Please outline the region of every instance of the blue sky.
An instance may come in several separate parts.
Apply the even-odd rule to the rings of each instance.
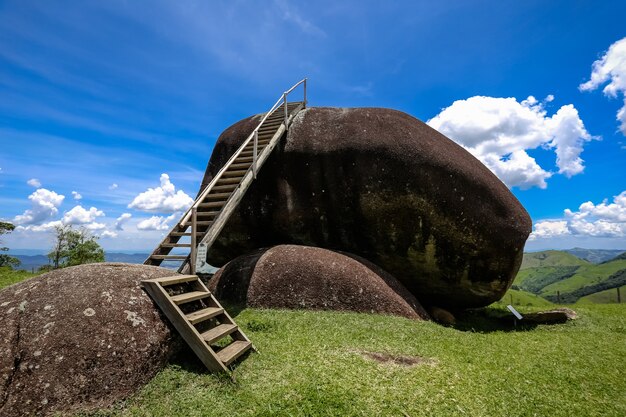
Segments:
[[[532,1],[424,2],[320,1],[316,2],[162,1],[41,2],[0,0],[0,219],[15,222],[21,227],[3,240],[8,247],[46,249],[50,244],[50,227],[64,222],[90,227],[106,250],[151,250],[197,190],[217,136],[234,121],[269,108],[285,88],[308,76],[311,106],[386,107],[402,110],[434,126],[471,151],[503,179],[530,213],[536,228],[526,249],[582,247],[626,248],[626,116],[618,120],[626,89],[626,40],[626,3],[587,1]]]

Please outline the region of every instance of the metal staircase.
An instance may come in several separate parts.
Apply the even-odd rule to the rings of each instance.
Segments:
[[[222,308],[219,303],[198,278],[196,274],[207,275],[213,274],[218,268],[209,265],[206,260],[208,250],[215,241],[259,171],[288,128],[295,115],[306,106],[306,79],[303,79],[285,92],[264,116],[259,124],[198,196],[193,204],[143,264],[157,266],[166,261],[179,262],[178,272],[192,275],[180,275],[142,282],[145,289],[210,371],[227,370],[226,366],[252,347],[251,343]],[[194,314],[198,314],[205,319],[216,320],[211,309],[218,309],[222,311],[218,316],[219,325],[203,333],[199,332],[194,321]],[[233,343],[218,352],[210,344],[227,334],[231,335]],[[303,101],[288,102],[288,95],[301,84],[303,88]],[[202,303],[201,309],[191,313],[181,310],[179,304]],[[180,293],[180,284],[192,285],[193,290]]]

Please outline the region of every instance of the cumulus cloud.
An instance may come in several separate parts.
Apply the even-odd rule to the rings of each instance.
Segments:
[[[84,209],[82,206],[78,205],[65,213],[62,220],[63,224],[79,225],[83,225],[94,222],[97,217],[105,216],[104,212],[92,206],[89,210]]]
[[[622,237],[626,236],[626,191],[624,191],[613,198],[611,203],[606,200],[599,204],[595,204],[590,201],[582,203],[576,211],[569,209],[564,209],[564,218],[557,220],[548,220],[537,222],[534,230],[529,239],[532,240],[566,235],[600,237]]]
[[[193,199],[181,190],[176,191],[175,187],[167,174],[163,173],[160,177],[160,187],[152,188],[148,188],[148,190],[137,195],[127,207],[149,212],[172,213],[178,211],[185,210],[193,204]]]
[[[566,235],[570,235],[570,232],[567,225],[567,221],[560,220],[554,221],[547,220],[545,221],[540,221],[535,224],[535,229],[530,236],[528,240],[534,240],[540,238],[548,238]]]
[[[106,230],[107,231],[102,232],[100,235],[101,238],[115,238],[119,235],[115,232]]]
[[[617,113],[617,119],[620,123],[620,129],[622,134],[626,136],[626,37],[612,44],[602,57],[594,62],[592,66],[592,72],[589,81],[583,83],[578,87],[582,91],[593,91],[603,84],[607,83],[603,90],[604,94],[609,97],[615,98],[621,93],[624,103]]]
[[[153,216],[147,219],[140,221],[137,225],[137,230],[169,230],[171,227],[167,224],[179,216],[175,213],[167,217],[161,216]]]
[[[129,213],[124,213],[116,219],[115,225],[115,229],[119,231],[123,231],[123,225],[133,216]]]
[[[584,169],[583,161],[580,156],[583,150],[584,143],[595,138],[587,132],[576,108],[572,105],[564,105],[550,117],[544,107],[545,103],[554,100],[554,96],[550,95],[542,103],[531,96],[520,102],[513,98],[504,98],[476,96],[456,101],[427,122],[431,126],[458,143],[479,159],[510,187],[516,186],[525,189],[533,187],[547,188],[546,180],[552,176],[553,172],[540,166],[535,159],[528,154],[528,150],[539,148],[554,150],[556,157],[555,164],[559,173],[569,177],[581,173]]]
[[[108,188],[110,190],[114,190],[118,188],[118,184],[116,183],[111,184]]]
[[[40,188],[42,184],[41,183],[38,179],[34,178],[30,179],[27,182],[28,185],[36,188]]]
[[[75,200],[80,200],[82,199],[82,195],[79,193],[75,191],[70,192]]]
[[[15,216],[14,221],[13,222],[17,225],[29,225],[41,223],[53,217],[58,213],[58,209],[65,197],[54,192],[43,188],[39,188],[28,197],[32,205],[31,209],[26,210],[22,215]]]

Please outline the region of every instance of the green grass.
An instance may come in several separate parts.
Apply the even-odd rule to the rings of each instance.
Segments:
[[[38,275],[37,273],[32,273],[25,271],[15,271],[8,267],[0,267],[0,289],[14,284],[24,280],[31,277]]]
[[[537,295],[521,290],[509,289],[505,295],[501,300],[496,303],[496,305],[503,306],[510,304],[514,306],[514,307],[523,306],[546,307],[550,308],[555,306],[553,303]]]
[[[427,322],[418,322],[396,317],[345,313],[245,309],[235,318],[260,350],[236,366],[233,383],[227,378],[205,373],[195,361],[169,365],[135,396],[114,408],[95,413],[104,416],[469,416],[626,416],[626,380],[622,377],[626,353],[626,305],[592,305],[579,307],[580,320],[563,325],[544,326],[518,331],[493,331],[479,320],[471,321],[485,331],[463,331]],[[361,355],[365,351],[425,358],[426,363],[410,367],[377,362]]]

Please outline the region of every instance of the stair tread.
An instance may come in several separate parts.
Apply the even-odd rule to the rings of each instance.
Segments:
[[[209,307],[194,312],[186,315],[187,320],[192,324],[196,324],[203,321],[211,318],[223,313],[224,309],[220,307]]]
[[[180,294],[170,297],[172,301],[176,304],[181,304],[197,300],[208,297],[212,293],[204,291],[194,291],[186,293]]]
[[[154,255],[154,254],[150,256],[150,258],[159,260],[183,260],[187,259],[188,255]]]
[[[210,344],[233,332],[237,329],[237,325],[233,324],[221,324],[211,329],[206,331],[201,334],[202,339],[209,344]]]
[[[187,282],[191,282],[196,280],[199,278],[195,275],[176,275],[160,278],[153,279],[157,282],[163,286],[173,285]]]
[[[217,353],[218,358],[226,365],[230,364],[249,349],[251,348],[252,344],[248,341],[235,341]]]
[[[161,247],[168,248],[187,247],[191,247],[191,244],[187,243],[165,243],[161,244]]]

